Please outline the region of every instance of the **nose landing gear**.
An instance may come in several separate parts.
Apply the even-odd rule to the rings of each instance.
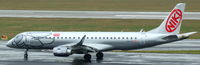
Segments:
[[[24,53],[24,60],[28,60],[28,50],[30,49],[26,49]]]

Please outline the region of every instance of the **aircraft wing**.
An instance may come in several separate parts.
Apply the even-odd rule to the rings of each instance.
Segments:
[[[83,43],[83,45],[77,45],[74,43],[70,43],[72,44],[67,44],[59,46],[57,47],[68,47],[74,52],[82,52],[80,53],[88,52],[92,52],[105,51],[110,49],[113,47],[110,45],[105,44],[91,43]]]
[[[104,51],[108,50],[112,48],[112,46],[107,44],[102,44],[98,43],[100,44],[96,43],[84,43],[85,46],[88,46],[94,48],[98,51]]]
[[[109,50],[109,49],[113,47],[110,45],[98,43],[84,43],[84,42],[86,35],[84,35],[80,41],[81,42],[76,43],[66,44],[58,46],[54,48],[53,49],[54,54],[60,55],[64,54],[65,55],[70,55],[75,53],[78,54],[85,54],[89,52],[96,52]]]

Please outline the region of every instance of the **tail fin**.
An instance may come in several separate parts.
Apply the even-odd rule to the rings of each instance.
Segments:
[[[184,10],[185,7],[185,3],[178,3],[174,8],[164,20],[159,27],[158,27],[154,29],[149,31],[149,32],[153,33],[157,33],[170,34],[178,34],[180,31],[180,29],[182,21]]]

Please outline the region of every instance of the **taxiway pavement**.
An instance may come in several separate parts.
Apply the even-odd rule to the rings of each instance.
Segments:
[[[164,19],[167,15],[170,12],[136,12],[120,11],[53,11],[37,10],[0,10],[0,17],[14,17],[35,18],[96,18],[113,19]],[[200,12],[185,12],[185,15],[183,19],[189,19],[196,20],[200,20]]]
[[[30,50],[29,54],[29,58],[26,60],[25,61],[23,57],[24,51],[23,49],[15,49],[9,48],[5,46],[7,41],[0,41],[0,65],[39,65],[199,65],[200,63],[200,54],[173,54],[155,53],[134,53],[116,52],[106,52],[104,53],[105,55],[104,59],[99,59],[97,60],[94,53],[92,53],[92,57],[93,56],[91,61],[86,61],[82,59],[83,55],[81,54],[75,54],[68,57],[57,57],[53,56],[52,52],[46,52],[48,51],[42,52],[40,51]],[[185,42],[190,42],[190,43],[192,45],[197,46],[200,40],[196,40],[196,41],[191,40],[189,41],[187,40],[183,42]],[[170,47],[170,44],[174,47],[178,45],[173,45],[174,44],[183,44],[181,43],[170,43],[169,44]],[[196,43],[191,43],[192,42],[194,42]],[[165,45],[164,43],[163,47]],[[186,44],[185,46],[187,46]]]
[[[200,50],[200,39],[187,39],[183,40],[175,42],[165,44],[156,46],[154,47],[147,48],[141,49],[137,49],[140,50]]]

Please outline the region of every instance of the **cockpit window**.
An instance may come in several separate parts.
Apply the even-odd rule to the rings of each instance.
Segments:
[[[14,37],[16,38],[21,38],[22,36],[23,35],[19,34]]]
[[[14,42],[16,43],[18,43],[23,39],[23,35],[19,34],[14,37]]]

